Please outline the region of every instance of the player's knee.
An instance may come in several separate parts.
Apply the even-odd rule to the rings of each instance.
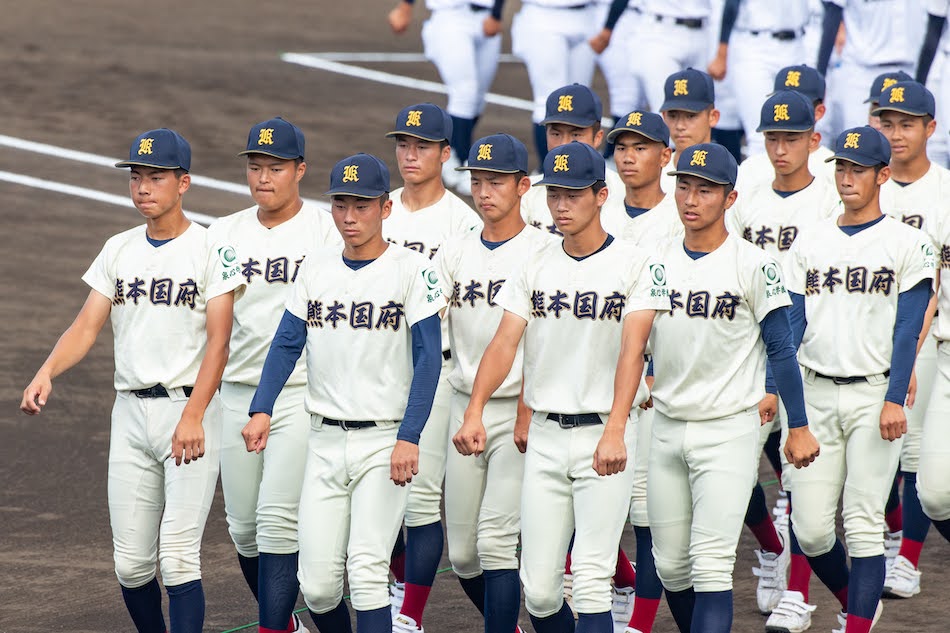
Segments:
[[[481,570],[491,570],[518,569],[517,549],[520,530],[520,523],[517,514],[493,521],[489,526],[480,526],[477,542],[477,557]]]
[[[289,518],[266,515],[259,516],[256,534],[256,548],[264,552],[276,554],[291,554],[299,550],[296,516]]]
[[[697,592],[715,592],[728,591],[732,589],[732,575],[736,556],[711,557],[699,557],[693,561],[691,572],[692,585]]]
[[[249,530],[245,529],[241,530],[229,526],[229,533],[237,551],[241,556],[248,557],[255,557],[259,554],[256,538],[256,532],[253,528]]]
[[[326,613],[337,607],[343,598],[343,586],[342,579],[337,579],[325,577],[319,578],[314,573],[314,578],[305,580],[301,577],[300,591],[308,608],[315,613],[320,614]]]
[[[457,117],[469,119],[475,118],[479,112],[480,99],[478,83],[474,78],[453,83],[451,94],[449,96],[446,111],[452,115]]]
[[[449,544],[449,560],[455,573],[461,578],[471,578],[481,573],[481,567],[479,561],[479,555],[474,543],[454,541],[450,539]]]
[[[353,608],[359,611],[367,611],[377,609],[389,605],[389,591],[388,587],[389,575],[388,561],[379,560],[363,561],[351,558],[349,562],[348,581],[349,579],[350,598]]]
[[[413,495],[410,490],[409,500],[406,511],[404,522],[407,527],[420,527],[440,522],[441,521],[440,500],[441,494],[423,491],[416,495]]]
[[[935,521],[941,521],[950,519],[950,486],[946,479],[936,480],[936,483],[943,484],[938,486],[929,485],[928,480],[918,477],[917,486],[919,501],[926,516]]]
[[[144,558],[125,556],[121,556],[117,553],[115,556],[115,573],[118,581],[123,587],[130,588],[135,588],[140,587],[151,581],[155,574],[155,564],[154,560]]]
[[[819,556],[828,552],[833,548],[836,540],[834,525],[828,526],[822,522],[803,520],[796,520],[793,515],[793,527],[795,535],[804,554],[811,557]]]
[[[526,584],[524,587],[524,593],[525,605],[529,614],[537,618],[546,618],[554,615],[559,612],[563,605],[564,598],[563,591],[559,592],[555,589],[546,591],[538,587],[530,587]]]
[[[200,555],[196,552],[192,554],[175,552],[159,552],[159,564],[163,583],[167,586],[174,586],[201,579],[200,560]]]
[[[663,556],[661,553],[654,550],[654,558],[657,574],[664,588],[669,591],[684,591],[692,586],[692,581],[688,559],[675,559]]]
[[[611,596],[610,592],[611,578],[615,570],[615,566],[608,567],[596,564],[579,564],[575,558],[572,562],[573,582],[573,598],[575,609],[582,613],[600,613],[611,610]]]

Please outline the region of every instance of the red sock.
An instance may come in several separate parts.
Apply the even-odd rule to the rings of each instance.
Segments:
[[[286,631],[291,631],[295,630],[291,627],[287,629],[282,629],[280,630],[276,629],[272,629],[260,626],[258,628],[259,633],[286,633]],[[292,623],[292,618],[291,621]]]
[[[922,542],[914,541],[904,537],[902,539],[899,554],[900,555],[908,559],[916,569],[918,566],[923,544]]]
[[[565,572],[566,574],[570,574],[572,573],[571,568],[571,552],[569,551],[566,556],[565,565]]]
[[[293,633],[296,629],[296,622],[295,617],[292,613],[286,630],[286,633]]]
[[[404,550],[401,554],[392,558],[390,562],[390,569],[394,577],[396,582],[403,583],[405,582],[405,567],[406,555]]]
[[[614,585],[618,588],[631,588],[635,587],[636,579],[636,574],[627,556],[621,548],[618,552],[616,571],[614,577]]]
[[[767,517],[762,521],[756,525],[748,526],[764,551],[776,554],[780,554],[783,550],[783,545],[773,522]]]
[[[888,529],[891,532],[897,532],[902,530],[902,505],[898,504],[896,507],[886,514],[885,518]]]
[[[788,591],[799,591],[803,596],[804,602],[808,603],[809,595],[809,585],[812,572],[811,568],[806,556],[802,554],[792,554],[790,564],[790,574],[788,586]]]
[[[412,584],[407,582],[405,585],[405,598],[400,613],[413,619],[420,628],[422,625],[422,616],[432,587]]]
[[[847,611],[848,599],[848,587],[847,585],[833,594],[842,606],[842,611]]]
[[[856,616],[850,613],[847,617],[845,633],[869,633],[871,630],[873,620]]]
[[[633,613],[629,622],[628,626],[644,633],[651,633],[653,627],[660,602],[660,599],[649,599],[636,596],[634,602],[634,606]]]

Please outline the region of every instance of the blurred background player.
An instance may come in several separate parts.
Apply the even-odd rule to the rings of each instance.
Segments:
[[[928,154],[931,160],[944,167],[950,167],[950,139],[948,139],[948,122],[950,118],[950,72],[947,68],[950,39],[943,37],[950,5],[946,0],[930,0],[926,1],[927,19],[926,33],[920,50],[915,77],[916,81],[926,85],[934,94],[939,95],[937,102],[937,131],[928,143]]]
[[[889,177],[890,149],[886,137],[866,125],[844,131],[835,142],[836,182],[844,212],[834,220],[806,227],[793,244],[787,267],[793,302],[792,323],[804,376],[806,409],[815,434],[821,444],[821,456],[809,469],[791,471],[792,510],[791,526],[816,575],[835,595],[843,607],[838,619],[846,633],[868,633],[880,615],[885,570],[883,533],[885,504],[900,454],[901,438],[906,431],[905,402],[935,271],[934,250],[926,234],[881,213],[878,190]],[[833,526],[839,499],[841,504],[850,565]]]
[[[725,80],[737,97],[738,112],[745,135],[747,155],[764,152],[764,143],[761,134],[755,131],[759,123],[759,105],[770,93],[777,72],[787,60],[805,59],[803,38],[808,16],[807,0],[793,0],[783,3],[781,10],[776,10],[775,3],[768,0],[725,0],[722,14],[720,35],[716,55],[706,70],[715,80]]]
[[[448,379],[453,388],[449,431],[456,441],[475,434],[479,455],[463,457],[454,446],[448,449],[445,482],[445,511],[450,563],[464,590],[483,616],[485,633],[513,633],[517,628],[521,592],[518,576],[518,546],[522,481],[524,467],[523,448],[512,441],[517,425],[522,435],[526,434],[530,414],[519,405],[522,381],[522,348],[503,384],[486,403],[483,418],[478,424],[462,424],[478,364],[505,311],[494,300],[506,279],[515,276],[523,261],[553,237],[525,225],[519,210],[520,199],[530,186],[527,149],[518,139],[503,133],[476,140],[463,168],[471,171],[474,201],[485,223],[481,232],[473,231],[446,241],[433,261],[449,294],[448,319],[455,365]]]
[[[357,615],[357,633],[388,633],[392,630],[387,568],[392,544],[401,525],[408,494],[407,485],[419,471],[419,438],[431,409],[440,371],[442,291],[437,274],[426,257],[382,239],[383,220],[389,212],[389,170],[381,160],[369,154],[358,154],[339,161],[331,170],[329,191],[333,220],[344,241],[344,248],[314,249],[303,263],[265,361],[261,379],[248,411],[252,415],[244,434],[248,450],[264,451],[275,402],[305,346],[307,350],[307,410],[312,417],[299,513],[300,557],[298,575],[303,596],[320,633],[348,633],[352,627],[344,598],[344,571],[348,577],[349,596]],[[383,368],[388,379],[367,390],[354,385],[352,377],[374,375]]]
[[[22,394],[21,410],[30,415],[39,414],[49,399],[54,379],[81,361],[90,350],[107,319],[114,332],[116,398],[112,413],[108,470],[109,519],[113,535],[115,572],[130,616],[139,633],[166,632],[156,562],[169,597],[170,630],[183,633],[200,633],[204,627],[205,601],[200,568],[200,544],[217,482],[221,436],[221,414],[217,388],[227,361],[233,305],[243,286],[233,246],[213,242],[210,232],[185,217],[181,202],[190,185],[191,147],[176,131],[163,128],[142,133],[131,144],[128,160],[115,165],[130,168],[129,191],[133,203],[147,223],[111,237],[82,278],[91,289],[83,307]]]
[[[711,142],[713,129],[719,121],[720,114],[715,105],[715,87],[712,79],[707,73],[690,68],[670,74],[665,80],[664,89],[665,98],[659,109],[669,129],[674,146],[672,164],[676,164],[682,151],[694,145]],[[667,172],[660,185],[663,190],[671,192],[675,190],[676,178]]]
[[[385,136],[394,138],[396,162],[404,185],[391,193],[392,209],[382,223],[385,240],[416,251],[431,259],[448,237],[465,234],[482,225],[479,216],[457,196],[446,190],[442,178],[442,167],[450,158],[453,126],[449,115],[433,104],[423,103],[405,107],[396,116],[394,129]],[[443,550],[444,540],[440,506],[448,441],[448,425],[451,390],[448,379],[453,366],[446,323],[442,322],[443,363],[438,388],[426,428],[419,443],[420,459],[420,475],[416,477],[410,490],[405,519],[407,534],[404,549],[401,532],[398,537],[393,559],[393,571],[396,582],[392,589],[394,611],[402,614],[401,622],[412,631],[422,626],[422,616]]]
[[[427,58],[435,65],[446,88],[448,99],[446,109],[453,122],[450,141],[453,151],[451,158],[444,163],[443,178],[447,186],[460,187],[460,193],[468,195],[466,183],[454,169],[468,156],[474,129],[485,107],[485,96],[494,80],[500,57],[502,39],[500,33],[501,6],[495,7],[493,0],[427,0],[426,4],[431,14],[422,27],[423,50]],[[412,19],[414,0],[399,0],[398,4],[388,15],[388,21],[393,32],[398,35],[406,31]]]
[[[928,145],[936,130],[934,95],[918,82],[899,82],[882,91],[875,114],[880,118],[881,131],[888,140],[891,148],[890,179],[881,186],[880,201],[882,211],[896,219],[923,230],[935,245],[940,243],[940,224],[950,219],[950,172],[929,160]],[[917,477],[923,425],[936,371],[937,350],[936,339],[930,334],[929,319],[918,343],[918,352],[915,365],[916,394],[913,400],[908,399],[907,416],[907,433],[904,437],[900,457],[900,474],[903,481],[902,515],[902,537],[899,551],[888,569],[884,584],[884,596],[889,597],[908,598],[919,593],[921,575],[917,569],[923,544],[930,526],[930,520],[922,510],[917,491]],[[937,296],[931,297],[930,314],[936,309]]]
[[[291,123],[278,117],[256,124],[250,130],[245,151],[247,183],[256,205],[216,221],[209,230],[221,241],[234,245],[240,254],[240,272],[246,282],[244,298],[235,304],[229,358],[221,383],[223,421],[221,476],[228,526],[246,582],[258,603],[261,632],[293,630],[300,622],[292,613],[298,591],[296,574],[298,557],[297,514],[311,420],[304,407],[306,376],[304,363],[299,361],[277,400],[270,428],[266,453],[248,452],[241,432],[247,422],[249,405],[259,382],[264,361],[291,289],[306,254],[313,249],[341,241],[329,213],[302,200],[298,187],[308,167],[304,161],[305,141],[302,131]]]

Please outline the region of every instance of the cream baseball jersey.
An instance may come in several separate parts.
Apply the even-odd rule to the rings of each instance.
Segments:
[[[767,31],[798,30],[803,29],[809,19],[809,13],[807,0],[793,0],[782,3],[781,10],[776,10],[775,0],[741,0],[739,9],[734,28],[739,31]]]
[[[341,243],[341,239],[330,214],[310,203],[306,203],[292,219],[272,228],[267,228],[258,221],[256,205],[216,221],[209,229],[215,241],[233,245],[239,254],[239,273],[246,283],[243,299],[235,303],[229,357],[222,381],[256,386],[274,333],[284,311],[286,302],[307,253],[314,249]],[[305,362],[301,358],[286,385],[306,385]]]
[[[836,188],[817,176],[807,187],[788,196],[779,195],[769,183],[763,183],[739,195],[734,205],[726,213],[727,228],[730,232],[763,249],[784,266],[786,256],[802,227],[836,216],[840,203]]]
[[[307,323],[306,345],[308,384],[306,407],[309,412],[340,420],[401,420],[407,404],[412,373],[411,327],[446,307],[438,274],[427,257],[400,246],[390,245],[379,258],[355,271],[345,265],[339,249],[323,249],[311,252],[302,265],[285,309]],[[363,380],[359,398],[353,398],[355,380]],[[366,367],[375,368],[379,373],[367,376]]]
[[[926,13],[918,0],[829,0],[844,8],[844,23],[848,37],[842,52],[843,58],[865,66],[906,63],[916,63],[926,19]]]
[[[115,365],[114,385],[117,391],[145,389],[158,384],[172,388],[194,385],[206,345],[206,304],[211,299],[236,289],[236,299],[244,285],[244,278],[240,275],[237,252],[231,245],[215,243],[209,231],[193,222],[182,234],[156,248],[147,241],[145,224],[111,237],[82,278],[91,288],[112,301],[111,320],[114,335]]]
[[[605,181],[608,191],[608,198],[601,210],[601,221],[603,228],[610,234],[618,238],[622,234],[627,217],[624,205],[625,185],[617,172],[607,167],[605,175]],[[547,196],[546,187],[533,187],[522,197],[521,206],[521,214],[526,223],[554,235],[561,236],[560,231],[556,227],[547,204]],[[542,179],[541,174],[532,177],[532,185]]]
[[[679,217],[673,194],[669,192],[661,202],[649,211],[631,219],[625,212],[626,219],[620,237],[624,240],[652,249],[655,245],[677,237],[683,237],[684,229]]]
[[[475,231],[446,241],[435,258],[435,263],[448,298],[449,310],[449,332],[455,365],[448,379],[454,389],[470,395],[479,363],[500,322],[504,311],[496,302],[497,295],[508,278],[518,273],[525,258],[556,238],[527,225],[520,233],[498,247],[490,249],[483,244],[479,232]],[[511,370],[493,397],[517,397],[520,393],[522,382],[523,343],[519,348]]]
[[[391,193],[390,198],[393,202],[391,214],[383,223],[383,234],[387,241],[418,252],[431,259],[448,237],[467,232],[482,226],[482,221],[475,211],[457,196],[447,190],[438,202],[426,208],[410,212],[401,202],[402,187]]]
[[[920,230],[886,216],[877,223],[851,236],[843,232],[834,219],[816,224],[802,232],[791,249],[786,270],[788,290],[804,296],[807,327],[799,349],[799,363],[805,367],[828,376],[865,376],[883,373],[890,368],[898,294],[935,275],[935,253],[930,238]]]
[[[770,184],[774,181],[775,175],[774,169],[766,153],[759,153],[748,156],[739,166],[736,188],[740,196],[758,186],[765,184]],[[809,155],[809,170],[814,176],[823,180],[834,189],[835,185],[834,174],[835,167],[833,162],[826,163],[825,160],[834,154],[829,148],[821,146]]]
[[[641,6],[644,13],[681,18],[705,18],[710,16],[711,10],[711,4],[710,0],[682,0],[675,2],[671,2],[668,0],[642,0]]]
[[[681,240],[671,240],[661,246],[658,256],[665,262],[671,309],[667,314],[658,314],[651,335],[655,381],[652,392],[654,403],[658,411],[669,418],[694,421],[730,416],[756,405],[765,396],[766,350],[761,335],[760,323],[771,311],[791,304],[778,264],[766,253],[731,233],[716,250],[694,260],[686,253]]]
[[[882,211],[894,218],[927,233],[936,244],[939,239],[937,226],[942,218],[950,217],[950,171],[932,162],[928,171],[915,182],[903,185],[890,179],[882,185],[880,193],[880,203]]]
[[[528,256],[521,271],[508,280],[496,297],[497,304],[528,322],[524,336],[524,401],[533,410],[568,414],[595,413],[608,414],[612,406],[614,373],[619,356],[622,322],[626,315],[639,310],[669,310],[669,301],[662,264],[639,246],[615,239],[605,248],[579,261],[566,254],[561,241],[550,243]],[[642,377],[634,404],[639,405],[649,396]],[[577,362],[576,350],[582,350],[583,365]]]

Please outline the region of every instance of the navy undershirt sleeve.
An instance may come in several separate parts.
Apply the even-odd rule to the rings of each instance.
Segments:
[[[840,6],[831,2],[823,1],[824,13],[821,37],[818,58],[817,70],[823,75],[827,76],[827,70],[837,35],[843,16],[843,8]]]
[[[922,84],[926,83],[929,72],[938,48],[941,37],[946,21],[945,17],[928,14],[928,20],[926,34],[919,55],[915,80]]]
[[[733,29],[738,16],[740,0],[726,0],[723,7],[722,18],[719,42],[724,44],[728,43]]]
[[[792,301],[792,305],[789,311],[789,319],[793,337],[793,343],[796,349],[800,346],[803,339],[804,332],[807,325],[807,321],[805,307],[805,296],[800,294],[789,292],[789,295]]]
[[[275,402],[279,394],[292,373],[306,343],[306,322],[285,310],[267,355],[259,384],[250,404],[249,415],[260,412],[272,415]]]
[[[407,406],[396,439],[417,444],[426,422],[430,414],[441,371],[442,361],[441,322],[439,315],[435,314],[413,325],[411,329],[413,368],[414,372],[410,387]]]
[[[504,0],[495,0],[490,12],[492,17],[498,20],[502,20],[502,13],[504,4]]]
[[[788,307],[782,307],[771,310],[760,323],[762,337],[766,347],[769,365],[771,366],[778,392],[782,397],[788,417],[788,425],[791,429],[808,425],[804,405],[802,379],[797,360]]]
[[[613,30],[617,23],[629,4],[629,0],[612,0],[605,23],[604,28],[611,30]]]
[[[890,378],[885,400],[902,406],[904,405],[911,374],[916,358],[916,347],[931,293],[931,279],[926,279],[921,281],[912,288],[899,294],[893,337],[893,348],[890,369]]]

